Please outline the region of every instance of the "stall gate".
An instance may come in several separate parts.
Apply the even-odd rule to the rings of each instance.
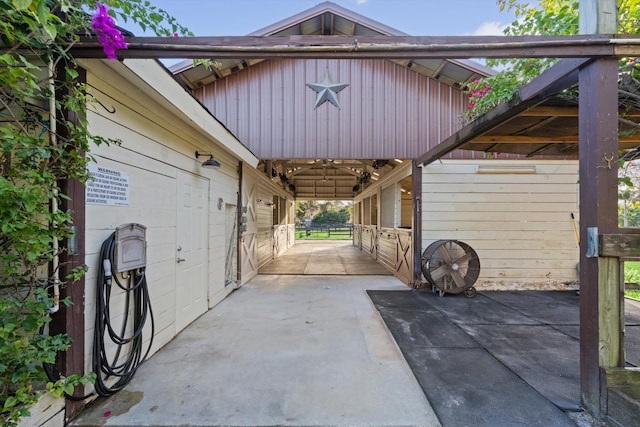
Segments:
[[[256,256],[257,252],[258,222],[257,199],[258,185],[258,179],[253,168],[243,165],[242,181],[241,185],[242,207],[244,222],[243,227],[244,229],[241,234],[241,284],[245,283],[258,274],[258,261]]]
[[[354,224],[353,227],[353,245],[357,247],[362,250],[362,225],[358,224]]]
[[[257,201],[258,223],[257,250],[258,269],[273,259],[274,259],[274,239],[273,216],[273,194],[266,186],[261,183],[258,186]]]
[[[363,226],[362,231],[362,249],[368,253],[372,258],[377,259],[377,249],[378,241],[377,243],[378,234],[376,226]]]
[[[412,239],[412,230],[383,228],[378,232],[378,248],[377,261],[393,272],[396,277],[405,283],[411,284],[413,280],[413,262]]]

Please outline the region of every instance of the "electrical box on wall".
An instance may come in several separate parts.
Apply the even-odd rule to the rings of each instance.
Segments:
[[[116,272],[122,272],[142,268],[146,266],[146,227],[140,224],[132,223],[121,225],[115,229],[115,263],[114,268]]]

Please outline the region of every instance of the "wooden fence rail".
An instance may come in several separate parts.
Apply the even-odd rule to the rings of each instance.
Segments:
[[[306,238],[312,238],[321,234],[326,234],[328,238],[332,238],[340,237],[344,239],[353,239],[353,226],[350,224],[314,224],[307,226],[296,226],[296,236],[300,236],[302,232]]]

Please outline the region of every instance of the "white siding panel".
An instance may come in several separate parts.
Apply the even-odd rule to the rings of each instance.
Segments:
[[[562,161],[448,160],[424,167],[422,177],[423,192],[422,201],[422,250],[437,239],[454,239],[466,242],[478,253],[482,271],[476,285],[479,289],[562,289],[573,288],[578,279],[576,266],[579,258],[579,250],[571,214],[578,216],[578,161]],[[477,173],[477,164],[490,165],[532,165],[536,167],[536,173]]]
[[[106,206],[90,204],[86,206],[86,260],[89,270],[86,276],[85,325],[85,350],[86,370],[91,370],[97,269],[100,246],[116,227],[125,223],[139,223],[147,226],[147,277],[156,326],[152,353],[167,343],[179,332],[175,326],[177,225],[178,215],[176,192],[176,178],[179,172],[194,174],[210,182],[207,200],[209,222],[203,231],[208,237],[207,252],[209,268],[205,285],[208,292],[209,308],[224,298],[232,290],[224,288],[224,245],[217,244],[225,237],[225,203],[236,203],[238,183],[237,174],[238,161],[232,154],[220,149],[212,139],[189,124],[181,121],[146,94],[144,88],[124,79],[109,68],[99,63],[87,76],[92,93],[103,105],[116,110],[113,114],[96,104],[87,116],[91,132],[96,134],[121,139],[120,145],[92,147],[92,154],[99,165],[128,173],[130,192],[128,206]],[[202,159],[195,159],[195,150],[211,151],[223,166],[218,170],[201,168]],[[223,210],[216,207],[219,197],[222,201]],[[116,296],[112,300],[116,304],[123,298]],[[121,307],[113,306],[112,311],[117,314]]]

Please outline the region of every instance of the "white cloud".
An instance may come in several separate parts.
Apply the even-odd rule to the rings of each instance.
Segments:
[[[368,0],[357,0],[357,4],[362,4],[367,3]]]
[[[498,21],[486,21],[481,24],[476,30],[471,33],[471,35],[479,36],[486,35],[503,35],[503,31],[507,26],[507,24],[503,24]]]

